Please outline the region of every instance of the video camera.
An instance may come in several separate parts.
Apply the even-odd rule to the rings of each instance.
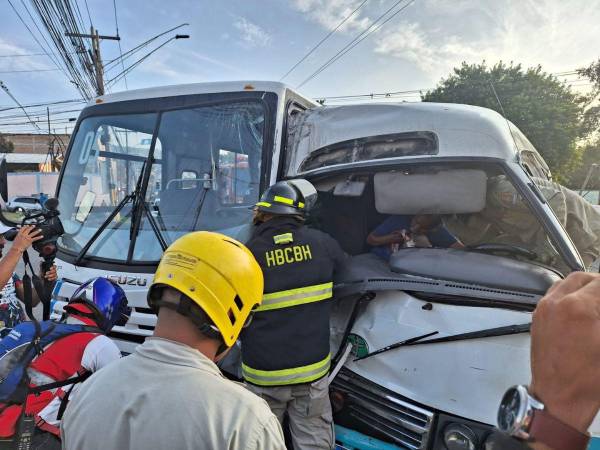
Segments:
[[[42,239],[34,242],[32,246],[39,254],[43,258],[42,269],[45,272],[51,268],[57,251],[56,241],[64,233],[64,229],[59,217],[60,212],[57,210],[59,204],[58,200],[54,198],[50,198],[44,203],[42,212],[31,214],[26,214],[20,225],[34,225],[37,229],[41,230]],[[9,241],[13,241],[19,231],[16,229],[7,231],[4,235],[5,239]]]

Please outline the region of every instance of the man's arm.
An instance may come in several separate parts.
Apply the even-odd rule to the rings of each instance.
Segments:
[[[367,238],[367,244],[374,247],[379,246],[397,243],[401,244],[405,242],[406,238],[405,234],[402,231],[398,230],[387,234],[381,235],[375,234],[375,231],[370,233]]]
[[[39,275],[47,281],[50,282],[55,282],[58,278],[57,274],[57,270],[55,264],[47,272],[42,274],[41,269]],[[24,289],[22,283],[15,286],[16,293],[19,300],[24,301]],[[36,289],[32,289],[32,306],[34,307],[38,305],[41,299],[39,297]]]
[[[0,289],[2,289],[13,275],[16,266],[24,251],[28,249],[32,244],[34,242],[42,238],[41,231],[33,226],[27,225],[20,229],[8,253],[0,262]]]
[[[532,372],[531,394],[543,402],[547,411],[557,419],[581,432],[586,433],[600,407],[600,318],[600,274],[577,272],[571,274],[564,280],[553,285],[538,305],[533,315],[531,360]],[[544,447],[533,447],[537,450]]]

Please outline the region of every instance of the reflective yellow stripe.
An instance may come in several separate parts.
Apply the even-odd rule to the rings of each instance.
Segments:
[[[298,206],[300,209],[304,208],[305,204],[301,202],[300,203],[299,201]]]
[[[260,202],[256,203],[256,206],[258,206],[271,207],[272,205],[270,203],[266,202]]]
[[[271,371],[254,369],[242,363],[242,371],[244,379],[254,384],[266,386],[295,384],[311,382],[320,378],[327,374],[329,370],[331,362],[331,355],[329,354],[326,358],[318,362],[308,365],[288,369],[276,370]]]
[[[271,293],[263,295],[261,306],[256,309],[257,312],[284,308],[324,300],[331,298],[332,294],[333,282],[322,284]]]
[[[294,202],[294,200],[289,198],[278,196],[274,196],[274,201],[277,202],[286,204],[291,205],[293,206]]]
[[[275,245],[276,244],[284,244],[293,242],[293,237],[292,233],[284,233],[286,234],[277,235],[273,237]]]

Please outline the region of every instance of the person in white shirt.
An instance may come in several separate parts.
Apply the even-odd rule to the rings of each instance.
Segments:
[[[265,401],[249,391],[241,384],[227,380],[215,365],[235,342],[252,312],[262,301],[263,283],[262,271],[253,256],[243,244],[221,234],[206,232],[194,232],[179,238],[164,252],[148,294],[149,305],[159,314],[153,337],[149,338],[132,354],[110,365],[81,386],[77,396],[69,405],[61,424],[64,450],[142,449],[147,450],[171,449],[184,450],[210,449],[285,450],[282,428]]]

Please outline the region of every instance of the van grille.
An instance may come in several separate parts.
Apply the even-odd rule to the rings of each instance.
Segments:
[[[427,448],[434,419],[433,411],[428,410],[414,404],[405,398],[366,379],[345,368],[343,368],[332,383],[331,389],[342,394],[345,399],[342,411],[344,415],[359,423],[362,429],[372,433],[376,437],[381,436],[403,448],[418,450]]]

